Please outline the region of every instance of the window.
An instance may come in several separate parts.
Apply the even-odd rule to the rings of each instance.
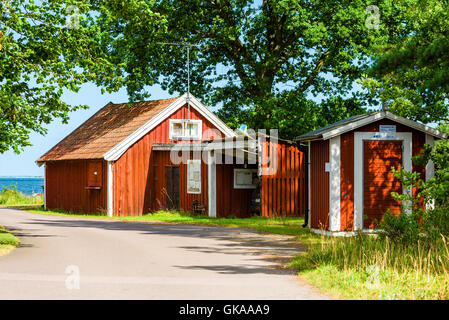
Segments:
[[[172,140],[200,140],[202,137],[202,120],[170,119],[169,138]]]
[[[194,194],[201,194],[201,160],[188,160],[187,165],[187,193]]]
[[[256,169],[234,169],[234,189],[255,189],[257,186],[259,178],[258,175],[258,170]]]

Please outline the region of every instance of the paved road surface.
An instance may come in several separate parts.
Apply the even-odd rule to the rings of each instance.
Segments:
[[[22,245],[8,255],[0,257],[0,299],[326,299],[318,291],[304,284],[289,270],[280,268],[279,263],[301,250],[298,245],[284,237],[262,234],[243,229],[208,227],[204,226],[134,223],[105,220],[95,220],[37,215],[17,210],[0,208],[0,224],[19,236]]]

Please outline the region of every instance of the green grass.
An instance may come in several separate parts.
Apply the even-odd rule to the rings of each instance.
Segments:
[[[12,207],[17,206],[30,205],[34,205],[34,206],[43,204],[43,196],[41,195],[33,196],[29,196],[25,195],[19,191],[18,191],[16,186],[14,185],[8,187],[4,187],[0,192],[0,206],[10,206]]]
[[[160,211],[142,216],[130,217],[109,217],[99,214],[98,215],[69,213],[62,211],[50,211],[37,208],[30,209],[24,208],[29,212],[49,215],[60,216],[119,220],[126,221],[153,221],[169,223],[203,225],[227,227],[246,228],[258,231],[276,234],[297,236],[300,241],[307,242],[315,242],[320,238],[309,232],[307,228],[303,228],[304,218],[290,218],[286,217],[268,218],[256,216],[249,218],[211,218],[207,216],[197,215],[197,216],[182,212],[164,211]]]
[[[0,227],[0,256],[5,254],[9,252],[19,244],[19,239],[5,229],[1,226]]]
[[[243,219],[235,218],[210,218],[206,216],[194,216],[187,213],[162,211],[137,217],[116,217],[112,218],[102,215],[89,215],[68,213],[60,211],[46,211],[42,209],[27,209],[35,213],[58,216],[77,217],[92,219],[110,219],[126,221],[153,221],[180,224],[209,225],[213,226],[247,228],[258,231],[284,235],[294,235],[298,241],[308,246],[308,251],[297,256],[289,263],[289,267],[297,270],[300,277],[318,288],[323,292],[332,294],[337,297],[351,299],[449,299],[449,247],[444,239],[434,244],[418,243],[407,246],[392,243],[387,240],[382,240],[376,236],[361,235],[349,238],[339,238],[320,236],[311,233],[308,228],[302,228],[303,218],[271,218],[255,217]]]
[[[449,299],[449,248],[444,238],[437,243],[418,243],[410,245],[396,244],[375,236],[360,235],[352,238],[335,238],[323,237],[320,243],[311,245],[308,252],[295,258],[289,266],[298,270],[301,277],[313,285],[342,298],[359,299]]]

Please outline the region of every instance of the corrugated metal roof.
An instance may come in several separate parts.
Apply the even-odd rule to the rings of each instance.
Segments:
[[[294,140],[296,141],[305,141],[318,139],[322,139],[324,133],[328,132],[352,122],[355,122],[373,115],[374,113],[366,113],[366,114],[351,116],[353,117],[348,118],[318,129],[304,134],[299,136]]]
[[[388,111],[381,111],[377,112],[374,112],[353,116],[319,129],[299,136],[294,140],[298,142],[325,139],[325,140],[330,138],[355,129],[363,125],[380,120],[385,118],[415,129],[440,139],[447,139],[448,135],[445,133],[415,121],[414,121],[395,115]]]
[[[102,159],[105,153],[134,132],[163,110],[179,98],[173,98],[169,99],[165,99],[133,103],[130,105],[126,103],[118,104],[114,104],[110,103],[105,106],[50,150],[37,160],[38,163],[49,161],[64,160],[89,159]]]

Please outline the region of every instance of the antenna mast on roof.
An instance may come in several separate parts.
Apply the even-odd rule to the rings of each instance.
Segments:
[[[190,48],[194,47],[199,48],[202,46],[198,44],[191,44],[183,42],[158,42],[158,44],[174,46],[180,46],[186,48],[187,52],[187,97],[186,97],[188,108],[188,118],[190,121]]]

